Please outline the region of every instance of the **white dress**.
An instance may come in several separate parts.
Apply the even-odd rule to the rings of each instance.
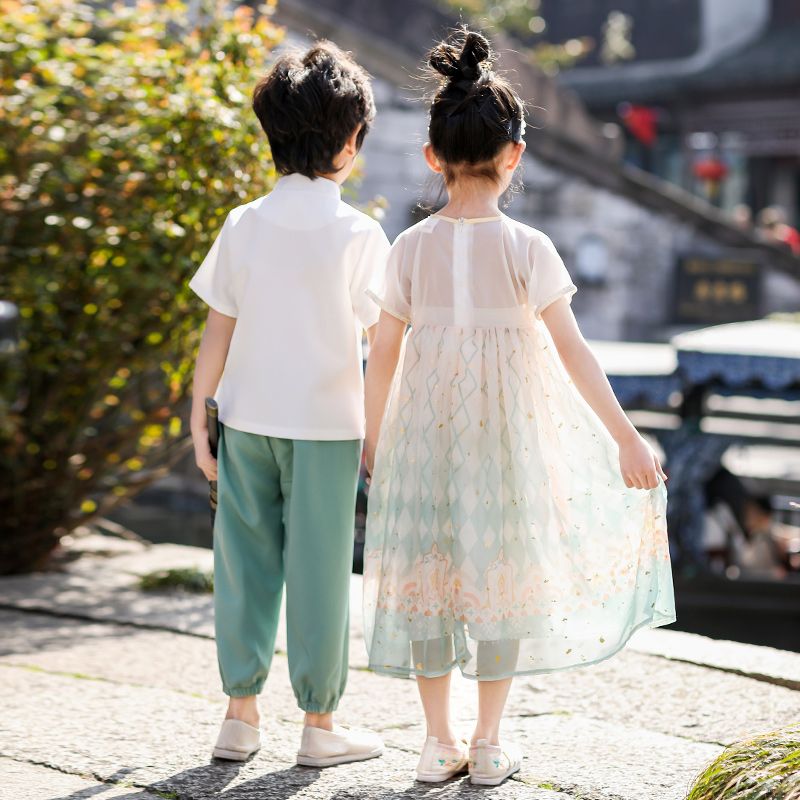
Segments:
[[[364,568],[365,635],[372,669],[395,675],[441,675],[458,665],[467,677],[493,679],[594,663],[615,653],[638,627],[666,625],[676,619],[666,527],[666,490],[662,481],[654,490],[627,489],[619,472],[617,444],[571,383],[539,314],[548,304],[576,292],[564,265],[547,236],[504,215],[479,220],[455,220],[435,214],[401,234],[392,248],[384,285],[372,294],[384,310],[411,324],[386,406],[370,492]]]

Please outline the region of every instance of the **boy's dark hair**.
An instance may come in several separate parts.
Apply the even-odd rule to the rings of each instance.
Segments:
[[[464,28],[448,41],[441,42],[428,53],[428,63],[440,84],[433,97],[430,111],[429,140],[435,154],[441,160],[445,181],[450,182],[460,174],[497,180],[497,172],[493,163],[502,146],[512,141],[520,141],[524,132],[524,104],[504,79],[491,71],[492,53],[487,39],[481,34]]]
[[[299,173],[313,179],[320,174],[336,172],[338,167],[332,162],[354,131],[358,130],[357,147],[361,146],[375,115],[375,107],[368,74],[346,53],[329,41],[320,40],[305,53],[292,52],[282,55],[254,90],[253,108],[269,141],[276,169],[282,174]]]

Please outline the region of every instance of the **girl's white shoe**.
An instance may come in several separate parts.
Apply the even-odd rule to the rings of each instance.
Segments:
[[[484,785],[498,785],[510,776],[519,771],[521,764],[521,752],[516,745],[508,743],[500,746],[489,744],[488,740],[480,739],[475,746],[470,747],[469,766],[470,779],[473,784]]]
[[[232,719],[226,719],[222,725],[218,739],[213,751],[213,756],[217,758],[236,761],[245,761],[261,748],[260,729],[252,726],[240,720]]]
[[[428,737],[423,748],[417,768],[417,780],[424,782],[433,783],[445,781],[466,770],[469,759],[469,750],[466,742],[462,742],[456,745],[441,745],[436,737]]]

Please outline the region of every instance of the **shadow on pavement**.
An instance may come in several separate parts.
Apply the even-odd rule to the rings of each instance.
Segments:
[[[19,655],[30,653],[39,654],[45,651],[67,649],[78,643],[85,644],[93,640],[104,641],[117,637],[129,637],[135,630],[129,627],[117,626],[56,617],[49,614],[8,610],[0,610],[0,628],[3,632],[0,644],[0,656]]]
[[[228,788],[236,778],[244,765],[240,763],[214,760],[208,764],[187,770],[159,781],[151,786],[152,790],[166,794],[174,793],[181,798],[195,798],[203,800],[220,796],[224,793],[225,800],[269,800],[273,798],[289,799],[316,781],[320,775],[320,769],[295,766],[261,775]]]
[[[414,781],[408,786],[404,788],[399,787],[384,791],[380,791],[369,795],[370,800],[421,800],[425,798],[436,798],[436,800],[453,800],[457,798],[485,798],[488,791],[496,790],[497,787],[476,786],[471,783],[467,776],[452,779],[448,782],[431,784]],[[330,800],[362,800],[365,796],[362,789],[355,788],[343,790],[331,795]]]

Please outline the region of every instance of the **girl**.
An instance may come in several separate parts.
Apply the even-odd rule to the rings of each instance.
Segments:
[[[429,141],[423,151],[430,169],[443,175],[449,200],[442,210],[401,234],[392,248],[384,287],[373,295],[383,310],[366,374],[367,458],[373,473],[365,551],[365,635],[372,669],[392,675],[416,677],[428,730],[417,773],[422,781],[443,781],[469,766],[472,783],[496,785],[520,768],[520,751],[499,739],[499,725],[512,677],[595,663],[616,653],[638,627],[666,625],[675,619],[665,519],[665,476],[654,452],[629,422],[577,326],[568,302],[576,288],[547,236],[502,214],[497,205],[524,153],[523,104],[506,82],[489,70],[490,48],[482,35],[465,31],[459,46],[441,42],[429,55],[429,65],[442,77],[430,110]],[[448,708],[450,672],[455,666],[478,683],[478,720],[468,749],[452,731]]]

